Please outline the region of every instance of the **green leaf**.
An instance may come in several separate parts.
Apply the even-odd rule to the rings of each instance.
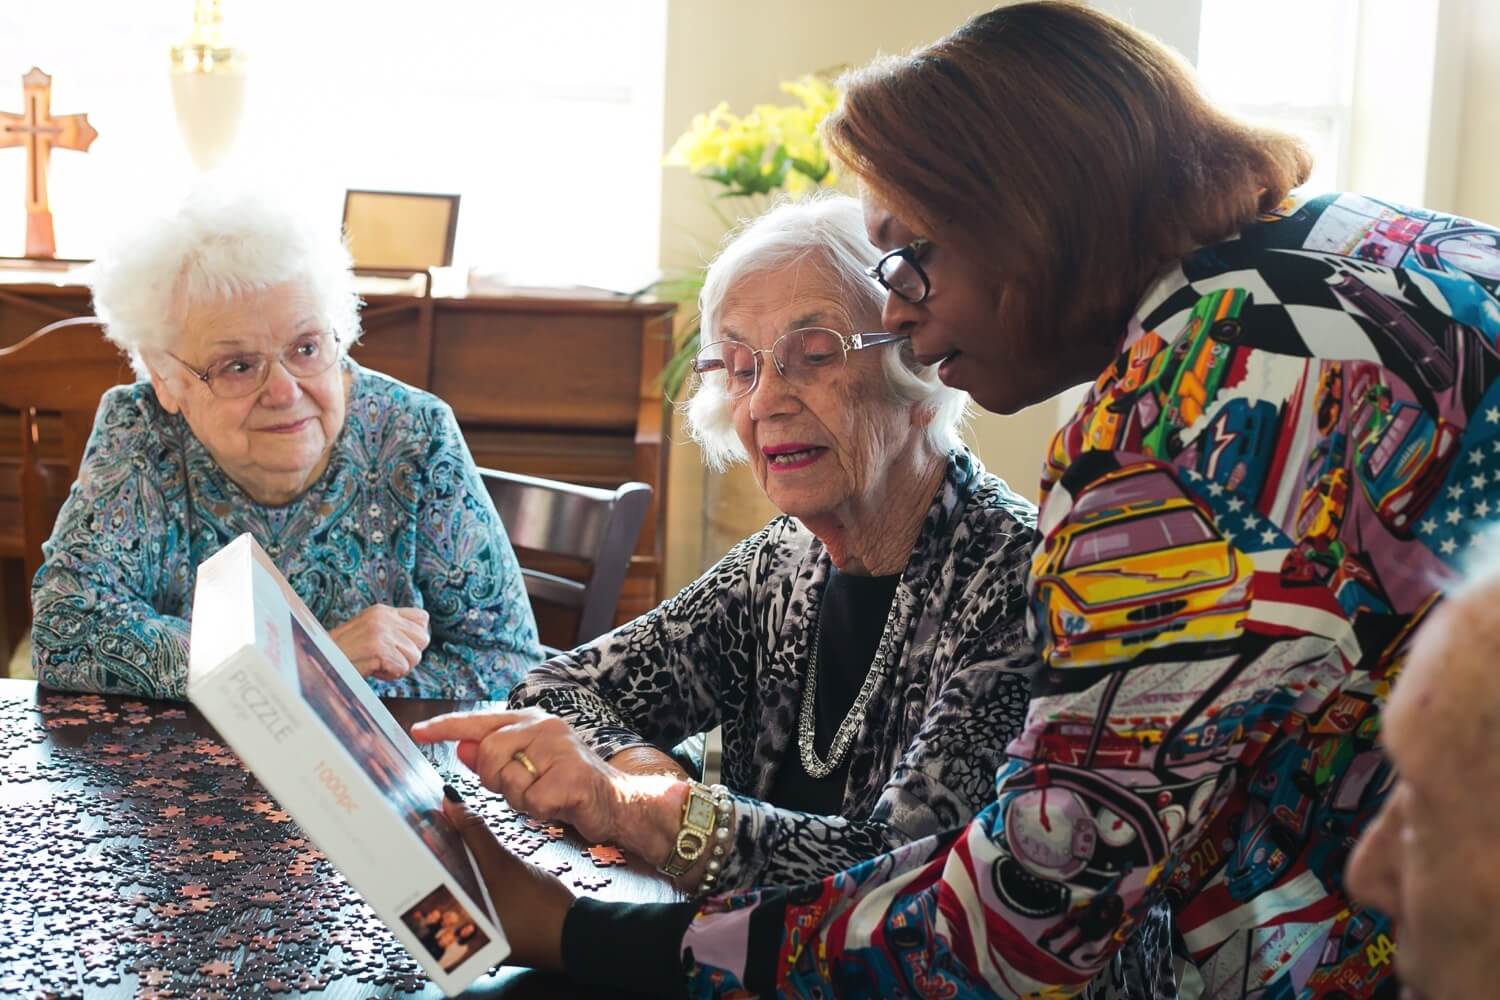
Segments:
[[[685,333],[673,354],[662,370],[660,381],[664,398],[670,403],[676,404],[691,372],[691,363],[699,348],[700,334],[700,327],[696,319]]]
[[[658,280],[652,287],[652,293],[658,297],[679,303],[695,301],[701,291],[704,281],[705,273],[701,268],[679,274],[672,274]]]
[[[830,171],[831,167],[827,164],[817,165],[800,158],[792,158],[791,163],[794,169],[806,176],[816,183],[821,183]]]

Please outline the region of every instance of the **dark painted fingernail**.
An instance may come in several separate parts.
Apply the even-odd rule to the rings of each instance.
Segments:
[[[447,799],[455,803],[463,803],[463,798],[459,792],[451,785],[445,783],[443,787],[444,794]]]

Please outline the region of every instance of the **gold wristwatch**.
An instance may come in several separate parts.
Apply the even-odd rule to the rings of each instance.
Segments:
[[[684,805],[681,823],[671,856],[657,870],[676,879],[686,873],[703,854],[709,843],[713,830],[716,812],[714,799],[707,786],[691,781]]]

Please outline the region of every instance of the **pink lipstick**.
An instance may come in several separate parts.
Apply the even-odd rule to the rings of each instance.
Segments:
[[[824,447],[800,442],[791,442],[762,448],[762,454],[767,460],[768,468],[774,472],[787,472],[807,467],[820,459],[828,449]]]

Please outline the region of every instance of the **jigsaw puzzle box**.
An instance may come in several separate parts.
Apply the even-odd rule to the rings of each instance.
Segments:
[[[267,789],[378,914],[444,993],[455,995],[505,958],[509,949],[478,869],[459,834],[442,812],[442,780],[248,533],[203,562],[198,570],[190,639],[189,698]]]

